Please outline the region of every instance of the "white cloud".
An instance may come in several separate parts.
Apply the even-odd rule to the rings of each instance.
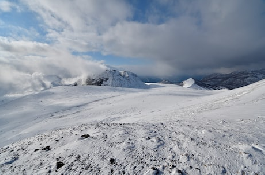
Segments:
[[[18,41],[7,38],[0,37],[0,81],[1,85],[0,90],[0,94],[22,92],[30,90],[33,91],[37,91],[46,88],[42,75],[55,75],[61,78],[73,78],[83,76],[91,75],[100,73],[106,69],[105,65],[100,62],[94,61],[86,57],[73,56],[71,53],[66,50],[60,50],[48,44],[29,41]]]
[[[12,54],[23,56],[27,55],[36,54],[41,55],[54,53],[56,51],[52,47],[45,43],[39,43],[34,41],[30,41],[20,40],[19,41],[4,37],[0,37],[0,51],[14,53]]]
[[[147,58],[164,63],[176,69],[176,72],[181,72],[183,73],[192,71],[195,72],[206,69],[210,71],[217,70],[221,67],[229,69],[234,69],[240,67],[248,68],[249,64],[261,65],[258,67],[264,67],[265,48],[265,23],[261,22],[265,20],[264,11],[264,2],[242,1],[225,1],[179,1],[178,6],[175,10],[182,12],[161,24],[145,24],[138,22],[122,22],[111,28],[103,35],[104,51],[108,54],[119,55],[129,57]]]
[[[0,10],[4,12],[8,12],[12,10],[12,8],[13,4],[11,2],[5,1],[1,1],[0,4]]]
[[[75,31],[86,31],[91,25],[93,29],[97,29],[99,30],[114,24],[116,22],[128,18],[131,14],[129,6],[124,2],[126,1],[118,0],[107,1],[103,0],[78,0],[74,1],[68,0],[59,0],[55,1],[51,0],[41,1],[23,0],[23,2],[27,3],[30,8],[35,11],[41,15],[46,24],[53,28],[59,27],[64,27],[66,26],[70,28]]]
[[[85,74],[89,75],[97,73],[104,70],[105,66],[101,64],[101,62],[94,61],[85,57],[75,56],[66,50],[60,50],[48,44],[29,41],[15,41],[11,39],[3,38],[0,37],[0,51],[2,56],[2,60],[4,60],[18,69],[22,70],[26,72],[33,73],[38,71],[45,74],[51,74],[58,75],[62,77],[74,77],[79,76]]]
[[[30,9],[34,11],[40,15],[44,23],[46,24],[48,33],[47,36],[51,39],[56,41],[58,45],[73,49],[78,49],[83,51],[92,50],[98,50],[102,44],[101,42],[100,35],[106,31],[110,27],[114,25],[120,21],[124,21],[132,15],[132,13],[129,5],[124,2],[126,1],[118,0],[107,1],[101,0],[89,0],[91,1],[83,0],[72,1],[70,0],[59,0],[55,1],[51,0],[42,1],[22,0],[22,2],[26,3]],[[75,45],[79,42],[78,46]]]
[[[4,1],[0,1],[0,14],[2,10],[2,12],[9,12],[13,10],[11,9],[15,9],[19,10],[19,7],[15,4],[11,2],[3,0]]]

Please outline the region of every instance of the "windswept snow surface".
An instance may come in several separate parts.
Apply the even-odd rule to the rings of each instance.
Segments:
[[[248,86],[230,91],[226,90],[216,91],[198,90],[165,84],[150,84],[150,89],[141,89],[87,86],[73,87],[56,87],[39,93],[1,102],[0,109],[0,165],[0,174],[147,174],[246,174],[265,174],[265,89],[265,80]]]

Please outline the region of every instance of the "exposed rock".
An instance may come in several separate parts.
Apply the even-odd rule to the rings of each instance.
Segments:
[[[91,136],[88,134],[84,134],[80,136],[82,137],[80,138],[87,138]]]
[[[56,165],[57,169],[59,169],[66,164],[62,163],[64,162],[58,161]]]
[[[110,164],[115,164],[116,160],[114,158],[110,158]]]
[[[46,147],[41,150],[43,150],[47,151],[51,150],[50,146],[46,146]]]

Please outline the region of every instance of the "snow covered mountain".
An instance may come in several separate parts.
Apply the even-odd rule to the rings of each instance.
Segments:
[[[86,85],[106,86],[118,87],[137,88],[148,88],[148,86],[144,83],[141,80],[137,75],[131,72],[127,71],[108,70],[107,70],[101,74],[94,77],[95,78],[88,77],[85,82]]]
[[[250,84],[257,82],[260,80],[265,79],[265,69],[260,69],[262,70],[249,71],[245,71],[233,72],[229,74],[214,74],[207,76],[200,80],[196,80],[196,84],[200,85],[199,86],[211,89],[216,89],[214,90],[221,89],[225,89],[223,88],[229,89],[233,89],[249,85]]]

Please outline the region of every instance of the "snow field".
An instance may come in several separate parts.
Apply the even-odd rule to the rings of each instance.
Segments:
[[[1,127],[0,170],[1,174],[147,174],[249,174],[265,174],[265,130],[264,126],[265,118],[264,104],[265,100],[265,80],[249,86],[231,91],[224,90],[218,91],[197,90],[170,85],[152,84],[150,89],[133,89],[102,87],[58,87],[36,94],[13,100],[0,106],[1,115],[0,120],[5,122]],[[34,107],[28,108],[34,103]],[[15,105],[17,110],[13,111]],[[15,120],[19,121],[17,126]]]
[[[249,120],[247,124],[237,123],[235,128],[229,128],[226,123],[211,121],[207,123],[203,123],[196,121],[178,121],[170,123],[103,123],[85,124],[75,127],[57,130],[23,140],[0,149],[1,157],[1,170],[3,174],[19,174],[25,169],[26,174],[44,174],[48,173],[55,174],[155,174],[242,174],[261,174],[265,171],[264,142],[264,135],[259,135],[256,133],[241,132],[248,128],[258,125],[260,127],[264,125],[264,118],[260,118],[259,121],[255,121]],[[63,166],[58,169],[58,162],[62,162]]]

